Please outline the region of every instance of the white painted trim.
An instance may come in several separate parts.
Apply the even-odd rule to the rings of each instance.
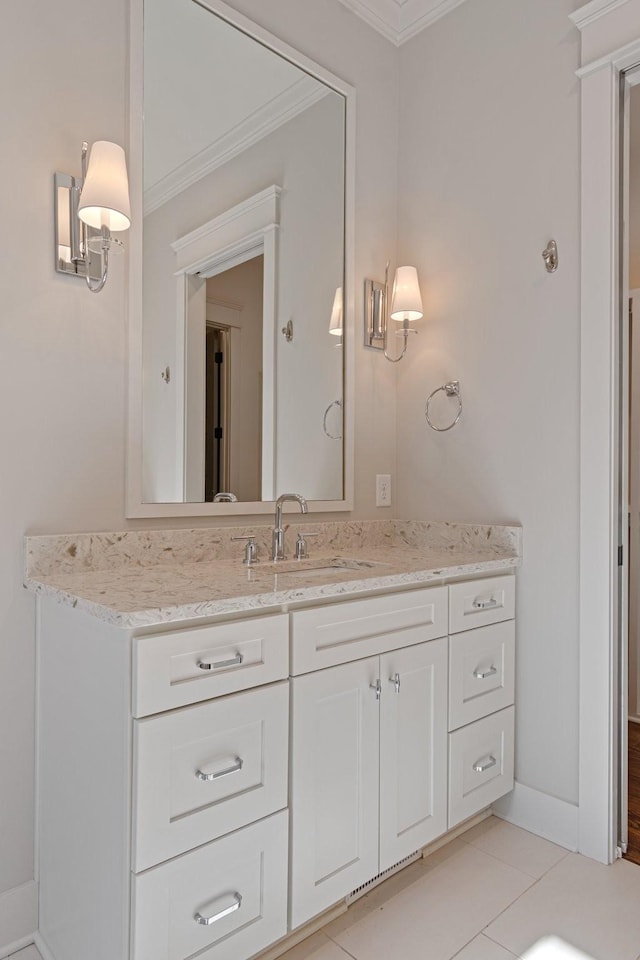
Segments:
[[[229,133],[199,153],[182,164],[144,192],[144,216],[148,215],[218,168],[263,139],[326,96],[328,92],[319,86],[315,80],[305,77],[278,97],[237,126]]]
[[[397,0],[339,0],[348,8],[394,44],[399,46],[452,11],[466,0],[405,0],[401,3]]]
[[[389,0],[380,4],[375,4],[361,0],[339,0],[342,4],[397,46],[400,42],[400,30],[399,9],[394,0]]]
[[[40,931],[37,931],[33,941],[43,960],[57,960],[54,956],[43,937]]]
[[[569,19],[581,30],[609,14],[619,7],[624,5],[629,0],[592,0],[570,14]]]
[[[581,9],[577,24],[582,31],[581,100],[581,415],[580,486],[580,714],[578,851],[604,863],[615,860],[617,841],[616,767],[619,730],[616,696],[619,662],[617,644],[617,432],[619,269],[619,170],[620,166],[619,97],[621,71],[632,65],[640,50],[640,0],[598,0]]]
[[[38,924],[38,886],[35,880],[31,880],[0,895],[0,956],[4,957],[33,941]]]
[[[21,950],[35,943],[35,934],[32,934],[0,948],[0,960],[5,960]]]
[[[616,50],[611,54],[606,55],[590,62],[576,71],[576,76],[582,80],[589,76],[602,70],[614,68],[618,73],[631,67],[638,63],[640,55],[640,40],[635,40]]]
[[[142,130],[143,102],[143,0],[131,0],[129,26],[129,93],[128,110],[131,207],[134,212],[128,247],[128,348],[129,386],[127,400],[126,500],[125,510],[127,518],[163,518],[224,516],[239,517],[273,513],[273,502],[216,504],[208,503],[175,503],[153,504],[142,502],[142,391],[139,387],[142,368],[142,225],[143,221],[142,170],[143,143]],[[355,346],[355,174],[356,148],[356,93],[355,88],[235,10],[223,0],[198,0],[201,4],[343,96],[346,102],[345,141],[345,315],[344,356],[344,491],[342,500],[317,500],[308,502],[311,513],[352,511],[354,502]]]
[[[426,4],[417,0],[407,0],[406,8],[407,13],[400,31],[399,40],[399,45],[401,45],[448,14],[454,9],[462,4],[466,0],[441,0],[435,3]],[[413,15],[408,11],[414,10]],[[423,12],[419,12],[421,7]],[[425,5],[428,9],[424,10]]]
[[[255,233],[279,222],[279,198],[282,192],[280,187],[273,185],[250,197],[187,234],[171,243],[171,248],[178,254],[183,254],[182,261],[190,263],[194,261],[198,256],[192,251],[202,243],[208,246],[212,243],[219,247],[235,241],[225,236],[225,228],[233,226],[233,234],[243,236]],[[178,266],[183,269],[180,261]]]
[[[578,807],[517,782],[512,792],[494,803],[493,812],[496,816],[532,833],[536,834],[574,852],[578,850]]]

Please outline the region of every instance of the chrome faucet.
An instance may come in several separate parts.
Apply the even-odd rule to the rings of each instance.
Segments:
[[[284,493],[277,498],[275,510],[275,522],[272,537],[272,557],[274,561],[285,559],[284,546],[284,530],[282,526],[282,514],[283,504],[288,501],[295,502],[299,504],[302,513],[305,514],[308,512],[307,502],[303,496],[296,494]]]

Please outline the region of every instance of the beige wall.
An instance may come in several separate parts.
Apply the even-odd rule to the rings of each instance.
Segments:
[[[5,242],[0,264],[3,307],[0,319],[0,359],[4,400],[0,417],[4,456],[1,474],[0,561],[0,895],[33,877],[34,655],[34,601],[22,588],[22,538],[25,532],[106,530],[134,526],[124,520],[124,481],[126,370],[125,339],[125,259],[114,262],[113,277],[102,294],[93,295],[79,282],[53,271],[52,178],[55,169],[78,173],[81,139],[125,141],[127,3],[123,0],[45,3],[40,0],[23,0],[6,6],[0,37],[0,78],[4,89],[0,165]],[[235,6],[358,88],[358,116],[356,277],[381,276],[386,258],[394,253],[398,77],[398,52],[334,0],[269,0],[243,0]],[[395,370],[359,348],[357,362],[356,516],[374,516],[374,473],[395,473]],[[363,306],[358,279],[358,318]]]
[[[33,877],[33,821],[34,601],[22,588],[22,537],[26,531],[107,528],[122,524],[124,452],[123,435],[125,393],[124,260],[114,264],[115,280],[97,297],[73,279],[53,273],[52,177],[55,170],[79,172],[80,140],[106,138],[122,142],[124,134],[125,17],[123,0],[107,4],[92,0],[80,5],[64,0],[53,5],[26,0],[4,7],[0,44],[0,75],[3,91],[0,175],[5,236],[0,264],[1,313],[0,322],[0,362],[3,400],[0,420],[3,454],[0,525],[0,894]]]
[[[398,379],[398,489],[403,514],[431,519],[522,522],[526,557],[518,583],[518,618],[516,779],[525,785],[569,802],[577,802],[578,744],[579,252],[579,132],[578,33],[566,18],[578,4],[570,0],[486,0],[464,4],[402,48],[399,196],[399,256],[417,264],[423,283],[425,317]],[[426,427],[423,415],[424,398],[433,388],[452,378],[460,379],[464,406],[463,422],[450,433],[437,434]],[[555,275],[545,273],[541,252],[551,236],[559,243],[560,267]]]
[[[578,143],[577,32],[566,19],[574,0],[481,0],[464,4],[398,51],[334,0],[232,0],[235,7],[357,87],[356,290],[356,517],[374,517],[374,474],[394,474],[394,516],[523,522],[525,528],[525,561],[519,583],[518,780],[571,802],[577,795],[578,288]],[[6,9],[0,39],[0,70],[5,90],[0,171],[6,243],[0,263],[3,462],[0,530],[0,894],[33,876],[33,600],[21,588],[21,539],[25,533],[124,528],[124,474],[125,366],[125,261],[115,261],[113,280],[98,297],[52,269],[52,171],[77,172],[80,140],[125,137],[126,1],[72,3],[25,0]],[[385,259],[394,257],[397,236],[400,257],[419,265],[427,310],[408,357],[396,367],[361,347],[362,278],[382,278]],[[451,376],[461,379],[465,408],[463,425],[449,434],[435,435],[424,426],[425,393]],[[540,252],[551,235],[560,243],[561,268],[552,278],[544,272]]]

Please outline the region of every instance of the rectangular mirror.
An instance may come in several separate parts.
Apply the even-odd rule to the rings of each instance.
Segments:
[[[316,511],[351,508],[352,449],[349,368],[344,359],[351,349],[352,286],[346,253],[350,241],[352,90],[217,0],[137,0],[132,4],[131,135],[132,190],[138,226],[132,233],[131,267],[128,516],[178,516],[267,512],[280,492],[300,492]]]

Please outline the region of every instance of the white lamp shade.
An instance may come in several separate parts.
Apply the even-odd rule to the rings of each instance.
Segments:
[[[332,310],[329,329],[329,333],[337,336],[341,336],[343,332],[343,290],[341,286],[336,289]]]
[[[414,321],[423,317],[423,308],[416,267],[411,266],[402,266],[397,268],[395,276],[390,315],[393,320],[400,321]]]
[[[114,143],[106,141],[96,141],[91,148],[89,163],[79,202],[78,215],[83,222],[94,228],[99,229],[103,226],[114,232],[128,230],[131,220],[130,205],[125,153],[122,147]]]

